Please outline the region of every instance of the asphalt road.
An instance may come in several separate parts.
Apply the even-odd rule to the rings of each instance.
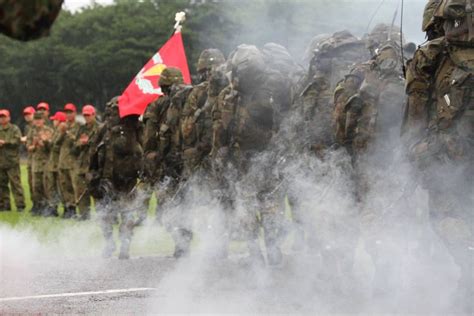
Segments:
[[[203,313],[221,314],[225,313],[254,314],[349,314],[378,314],[382,313],[403,314],[445,314],[453,311],[443,299],[448,297],[453,285],[446,282],[442,273],[445,263],[434,269],[423,282],[417,285],[415,280],[385,297],[374,300],[368,297],[369,290],[362,285],[369,283],[360,280],[338,285],[338,280],[325,273],[317,256],[293,253],[285,256],[283,264],[277,267],[265,267],[250,263],[236,253],[226,260],[210,260],[196,254],[190,258],[178,261],[169,257],[140,257],[125,261],[114,259],[105,260],[94,257],[77,257],[73,259],[48,258],[36,261],[31,259],[20,264],[2,264],[0,278],[0,315],[19,314],[82,314],[135,315],[169,313]],[[448,275],[450,281],[455,279],[456,275]],[[439,288],[438,284],[445,284],[444,288]]]

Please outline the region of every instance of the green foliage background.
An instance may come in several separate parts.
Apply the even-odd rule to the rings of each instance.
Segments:
[[[15,42],[0,35],[0,106],[11,109],[15,121],[21,120],[20,114],[24,106],[36,104],[43,100],[49,102],[55,111],[69,101],[78,105],[93,104],[101,108],[111,98],[120,94],[143,65],[171,35],[175,12],[186,10],[188,19],[183,30],[184,41],[192,73],[201,50],[211,47],[219,48],[227,54],[240,43],[261,45],[271,41],[286,45],[297,59],[301,59],[308,43],[313,36],[320,33],[332,33],[346,28],[360,36],[365,33],[369,19],[380,0],[240,0],[208,1],[204,4],[193,4],[188,0],[115,0],[114,5],[108,6],[95,5],[74,13],[63,11],[54,26],[50,37],[29,43]],[[407,37],[416,40],[422,38],[418,31],[424,0],[411,0],[407,2],[406,19]],[[378,22],[390,23],[399,0],[387,0],[374,20],[373,25]]]

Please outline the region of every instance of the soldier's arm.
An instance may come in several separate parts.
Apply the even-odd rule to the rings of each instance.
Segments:
[[[12,132],[7,139],[5,139],[4,147],[5,146],[12,147],[16,147],[20,146],[21,142],[21,137],[22,137],[20,129],[15,125],[12,125]]]
[[[410,139],[419,139],[428,127],[429,119],[429,110],[432,96],[434,81],[434,75],[442,58],[443,48],[443,39],[439,39],[430,42],[417,50],[413,59],[409,62],[407,67],[406,88],[406,92],[408,96],[405,112],[402,133],[408,133],[404,135]]]

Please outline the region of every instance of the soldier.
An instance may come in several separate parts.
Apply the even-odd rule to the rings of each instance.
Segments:
[[[24,195],[21,182],[20,169],[20,159],[21,131],[17,126],[10,123],[10,112],[5,109],[1,109],[0,112],[0,211],[6,211],[11,210],[9,184],[18,210],[19,212],[23,211],[25,207]]]
[[[146,195],[151,196],[156,189],[157,197],[161,197],[163,193],[161,189],[160,183],[163,179],[163,170],[158,152],[159,144],[159,139],[160,125],[164,122],[166,114],[170,104],[170,94],[172,84],[178,84],[182,83],[181,76],[168,76],[169,82],[165,80],[160,81],[162,85],[161,88],[163,95],[156,101],[151,103],[147,108],[144,115],[144,143],[143,147],[145,156],[144,163],[144,185],[142,186]],[[158,205],[158,208],[156,213],[157,221],[161,223],[163,213]],[[144,200],[145,207],[148,207],[149,203],[149,197]],[[143,220],[146,214],[142,214],[142,220]]]
[[[159,139],[158,144],[157,157],[157,161],[162,171],[161,175],[162,179],[161,187],[162,195],[158,197],[160,201],[164,225],[173,238],[175,244],[175,248],[173,256],[177,258],[188,255],[193,234],[191,230],[192,222],[188,210],[179,208],[179,204],[184,194],[184,187],[185,183],[182,177],[183,170],[182,149],[182,137],[180,127],[180,117],[185,103],[189,95],[192,90],[192,86],[187,86],[183,84],[183,77],[180,69],[169,67],[162,72],[159,82],[161,88],[165,87],[164,92],[169,89],[168,95],[170,99],[168,107],[161,123],[158,135]]]
[[[27,107],[23,110],[23,115],[25,123],[22,135],[23,135],[21,140],[22,144],[26,146],[28,136],[33,128],[33,119],[34,113],[37,111],[31,106]],[[32,186],[32,181],[31,160],[31,155],[27,150],[27,165],[28,183],[30,192],[31,192]],[[33,203],[33,207],[34,205],[34,201],[32,201]]]
[[[419,48],[407,69],[407,90],[408,98],[404,128],[404,136],[413,159],[419,171],[422,184],[429,192],[430,217],[433,228],[450,252],[461,273],[455,298],[455,306],[468,313],[474,313],[473,296],[474,273],[473,275],[474,222],[472,210],[473,201],[473,150],[474,126],[473,122],[474,104],[473,86],[474,70],[474,23],[471,0],[444,0],[437,5],[430,1],[425,9],[437,7],[430,19],[426,13],[423,27],[430,37],[439,36],[440,25],[433,24],[443,23],[444,37],[435,38]]]
[[[258,155],[268,148],[273,134],[277,128],[275,119],[278,115],[275,110],[284,108],[283,101],[277,97],[282,94],[289,95],[290,91],[281,91],[285,84],[280,84],[274,75],[266,76],[267,70],[263,54],[254,46],[240,45],[232,55],[231,59],[232,73],[232,84],[221,92],[218,98],[215,112],[217,120],[214,124],[214,149],[216,162],[228,177],[227,184],[230,193],[236,194],[242,190],[244,205],[242,209],[233,204],[233,220],[237,222],[240,234],[247,242],[251,259],[263,263],[264,259],[258,242],[260,223],[263,227],[265,243],[267,250],[268,263],[272,265],[281,263],[282,257],[278,239],[281,231],[277,198],[273,196],[278,180],[274,178],[267,168],[263,170],[255,170]],[[263,173],[262,179],[257,178]],[[235,195],[232,200],[236,202]]]
[[[342,111],[336,115],[338,139],[348,150],[351,154],[355,173],[355,184],[357,199],[360,203],[360,217],[361,231],[367,252],[371,255],[375,268],[373,295],[389,295],[393,293],[396,274],[393,270],[395,266],[393,256],[397,251],[399,239],[394,243],[394,237],[398,237],[400,227],[393,222],[402,223],[406,216],[406,222],[412,221],[414,215],[401,212],[391,212],[386,203],[378,203],[382,199],[370,198],[375,195],[380,196],[384,193],[376,191],[383,187],[388,192],[395,193],[398,187],[397,174],[392,174],[393,166],[401,166],[398,153],[400,148],[400,142],[399,131],[403,116],[404,92],[404,84],[400,52],[402,48],[399,43],[389,40],[377,49],[376,55],[371,61],[356,68],[346,78],[341,89],[335,93],[338,110],[340,100],[346,100],[345,104],[341,102]],[[398,209],[407,209],[407,205],[401,206],[402,201],[396,201]],[[405,225],[402,229],[410,228]],[[392,220],[387,219],[392,216]]]
[[[212,98],[216,99],[219,92],[223,89],[223,85],[211,91],[210,86],[211,74],[221,65],[225,63],[225,59],[222,53],[216,49],[207,49],[202,52],[199,58],[197,70],[199,73],[201,83],[194,87],[182,110],[180,124],[183,146],[183,178],[188,179],[201,167],[212,148],[212,123],[211,112],[213,103]]]
[[[10,37],[24,41],[32,40],[47,35],[51,26],[60,12],[63,0],[0,0],[0,32]]]
[[[58,140],[61,135],[59,128],[60,125],[66,123],[66,114],[63,112],[56,112],[54,116],[50,117],[50,119],[53,123],[53,134],[50,141],[44,143],[49,148],[49,158],[47,162],[44,181],[45,183],[45,191],[48,202],[48,213],[52,216],[58,216],[58,211],[57,211],[59,204],[62,201],[59,189],[59,171],[58,167],[59,159],[60,147],[58,144]]]
[[[60,136],[58,138],[56,142],[60,148],[58,168],[59,168],[59,179],[61,196],[63,200],[64,210],[63,218],[67,219],[72,218],[76,215],[76,203],[73,182],[73,175],[76,158],[72,152],[76,138],[76,136],[80,126],[76,121],[76,108],[74,104],[69,103],[64,106],[64,111],[66,114],[67,122],[60,124],[59,129]]]
[[[105,115],[105,124],[98,130],[91,143],[91,157],[88,177],[89,183],[89,191],[97,203],[97,210],[106,244],[103,251],[103,258],[111,257],[116,248],[113,236],[113,226],[120,221],[119,234],[121,243],[119,259],[129,259],[130,245],[136,223],[133,200],[136,192],[137,180],[142,171],[142,160],[143,156],[142,143],[143,127],[137,116],[128,116],[121,119],[119,115],[118,104],[118,96],[107,104]]]
[[[73,174],[73,182],[75,197],[75,202],[79,211],[79,220],[86,220],[90,219],[90,209],[91,203],[89,190],[87,188],[86,174],[88,171],[90,159],[90,142],[94,137],[99,127],[99,126],[96,120],[96,109],[91,105],[85,105],[82,110],[82,114],[86,121],[85,125],[80,126],[76,135],[73,152],[76,158]]]
[[[47,145],[51,140],[53,134],[53,130],[47,126],[46,126],[43,113],[36,111],[34,118],[34,125],[35,127],[27,144],[28,151],[32,153],[32,162],[33,184],[32,193],[36,202],[35,207],[32,211],[32,215],[39,215],[50,216],[55,214],[48,214],[48,202],[45,190],[45,184],[44,180],[46,173],[46,165],[49,158],[49,146]]]

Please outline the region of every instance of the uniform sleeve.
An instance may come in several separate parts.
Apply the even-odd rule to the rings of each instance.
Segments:
[[[408,132],[409,137],[413,137],[418,138],[422,132],[428,127],[429,119],[429,110],[432,99],[432,95],[434,80],[434,76],[441,60],[443,49],[442,40],[438,39],[431,42],[424,46],[419,48],[416,52],[413,59],[407,64],[406,92],[408,96],[407,103],[405,110],[402,133]]]
[[[16,125],[12,125],[12,133],[8,136],[10,136],[6,141],[6,145],[10,147],[16,147],[20,146],[21,142],[21,138],[22,136],[21,131]]]

